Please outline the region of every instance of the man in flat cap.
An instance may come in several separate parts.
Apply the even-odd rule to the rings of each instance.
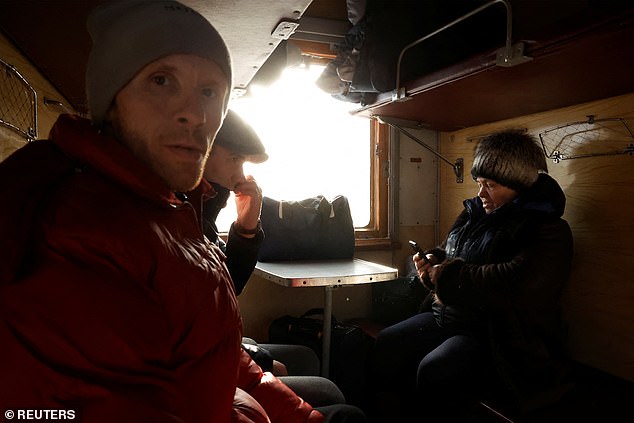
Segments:
[[[262,204],[262,192],[254,178],[250,175],[244,176],[243,166],[245,162],[260,163],[268,159],[264,146],[253,128],[233,110],[229,110],[215,141],[204,171],[204,179],[213,185],[216,195],[205,201],[203,207],[204,232],[211,241],[220,245],[227,255],[227,265],[238,295],[242,292],[256,264],[258,251],[263,239],[259,218]],[[216,220],[220,212],[226,206],[231,190],[235,193],[237,216],[229,231],[226,246],[218,234]]]

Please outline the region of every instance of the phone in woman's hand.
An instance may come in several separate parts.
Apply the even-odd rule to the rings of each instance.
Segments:
[[[418,253],[424,262],[430,264],[429,260],[424,252],[420,247],[416,241],[410,240],[408,242],[415,254]]]
[[[416,241],[410,240],[409,243],[413,251],[419,255],[424,262],[424,263],[431,264],[429,260],[424,252],[420,247]],[[435,288],[428,273],[425,273],[422,280],[423,284],[426,288],[430,290],[434,290]]]

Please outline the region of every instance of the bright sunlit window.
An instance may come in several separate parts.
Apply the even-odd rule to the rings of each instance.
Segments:
[[[370,121],[366,118],[352,116],[348,111],[358,108],[358,104],[339,100],[318,88],[314,82],[323,70],[323,66],[286,68],[279,81],[267,87],[251,87],[253,94],[232,100],[229,106],[251,125],[261,138],[269,156],[269,160],[260,164],[246,163],[244,167],[245,174],[252,174],[262,188],[263,195],[279,200],[300,200],[322,194],[329,200],[340,194],[348,198],[355,227],[365,227],[370,221]],[[236,216],[235,205],[232,195],[217,220],[219,231],[227,231]]]

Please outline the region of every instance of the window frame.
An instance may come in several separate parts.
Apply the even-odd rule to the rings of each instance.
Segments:
[[[364,227],[355,228],[355,245],[357,249],[377,249],[391,246],[392,242],[390,238],[389,220],[390,174],[390,132],[389,125],[382,124],[376,119],[370,119],[370,142],[371,153],[370,176],[370,222]]]

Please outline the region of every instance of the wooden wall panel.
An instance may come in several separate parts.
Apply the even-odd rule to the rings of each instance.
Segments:
[[[634,382],[634,219],[634,155],[616,155],[565,160],[559,163],[549,162],[549,173],[562,185],[567,197],[566,218],[573,229],[575,250],[573,274],[565,292],[564,303],[570,330],[570,347],[573,357],[577,360]],[[630,128],[634,128],[634,93],[594,102],[441,134],[441,152],[449,158],[464,157],[467,173],[472,165],[472,154],[476,141],[471,139],[504,128],[527,128],[529,132],[536,135],[545,130],[568,123],[586,120],[587,115],[595,115],[597,119],[613,117],[625,118]],[[462,199],[476,195],[476,187],[469,176],[462,185],[455,183],[451,169],[441,167],[440,230],[444,235],[462,208]]]
[[[27,140],[15,131],[4,126],[5,125],[0,125],[0,161],[4,160],[7,157],[13,152],[26,144]]]

